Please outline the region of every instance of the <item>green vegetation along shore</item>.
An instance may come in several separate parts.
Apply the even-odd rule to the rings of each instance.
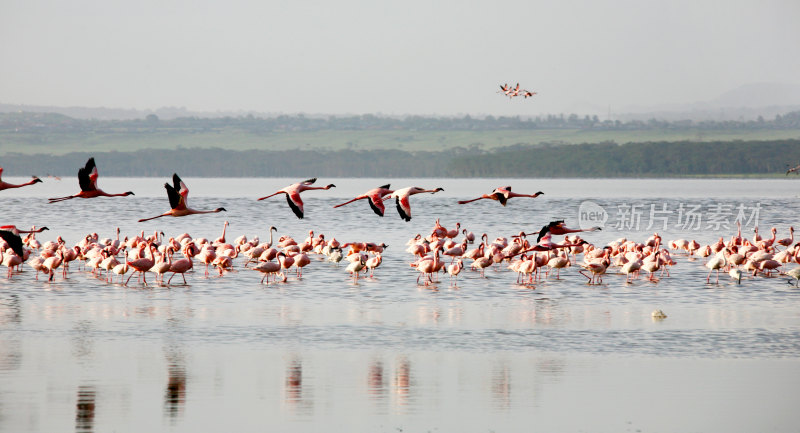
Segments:
[[[162,121],[154,116],[132,120],[79,120],[56,114],[26,113],[0,113],[0,163],[7,176],[49,175],[73,176],[90,155],[95,157],[105,176],[168,176],[174,172],[217,177],[269,176],[404,177],[614,177],[693,176],[777,176],[800,162],[800,112],[794,112],[768,120],[733,122],[613,122],[572,115],[530,119],[510,118],[438,118],[410,117],[399,119],[368,116],[314,118],[282,116],[267,119],[247,117],[206,119],[186,118]]]

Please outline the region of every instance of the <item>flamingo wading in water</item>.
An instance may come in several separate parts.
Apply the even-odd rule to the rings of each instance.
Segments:
[[[49,203],[53,203],[67,200],[79,197],[81,198],[112,197],[135,195],[132,191],[121,193],[110,194],[105,192],[97,187],[98,171],[93,156],[87,162],[85,167],[79,169],[78,174],[79,185],[81,189],[79,193],[69,196],[54,198],[49,198]]]
[[[177,174],[173,174],[173,186],[168,183],[164,184],[172,209],[163,214],[148,218],[139,219],[138,222],[142,222],[166,216],[178,217],[196,214],[216,213],[227,210],[222,207],[211,210],[202,211],[189,208],[187,202],[189,190],[185,183],[180,178]]]
[[[303,202],[299,194],[307,190],[318,190],[322,189],[327,190],[336,186],[333,184],[329,184],[323,187],[316,187],[310,186],[316,182],[317,178],[312,178],[307,180],[290,185],[272,194],[256,199],[259,201],[266,199],[279,194],[286,194],[287,201],[290,207],[297,217],[301,219],[304,217],[304,211]]]

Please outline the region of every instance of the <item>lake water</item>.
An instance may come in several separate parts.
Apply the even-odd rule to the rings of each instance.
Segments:
[[[389,201],[385,218],[377,217],[363,200],[334,210],[332,206],[389,181],[381,179],[319,179],[320,184],[335,183],[336,189],[304,192],[306,219],[296,219],[282,197],[256,200],[300,179],[184,179],[190,189],[189,205],[197,209],[226,208],[225,213],[135,222],[169,209],[162,178],[100,178],[99,186],[109,192],[135,191],[135,196],[49,203],[44,199],[78,192],[74,177],[1,192],[2,224],[49,226],[37,239],[43,242],[61,236],[71,245],[90,232],[113,238],[116,226],[126,235],[164,231],[167,237],[183,233],[215,239],[229,220],[228,240],[243,234],[267,239],[269,225],[302,241],[310,229],[345,242],[384,242],[389,246],[374,277],[353,282],[342,265],[313,259],[300,280],[292,274],[286,283],[260,284],[261,274],[244,268],[240,257],[233,273],[205,278],[198,264],[185,285],[108,284],[74,268],[66,280],[37,281],[29,267],[10,280],[0,276],[0,432],[80,431],[84,432],[315,431],[372,432],[713,432],[798,431],[797,391],[800,387],[800,290],[787,283],[788,277],[745,279],[739,286],[723,273],[718,284],[706,284],[705,260],[676,255],[671,275],[654,284],[643,278],[626,285],[624,275],[606,274],[601,285],[588,285],[575,266],[532,286],[517,285],[514,272],[487,269],[486,278],[465,269],[454,288],[443,275],[434,286],[420,286],[404,243],[418,233],[429,234],[437,217],[446,228],[461,227],[492,238],[537,230],[552,219],[565,219],[568,226],[602,225],[604,230],[582,234],[598,246],[622,237],[643,241],[656,230],[667,240],[683,238],[706,244],[735,233],[735,220],[743,222],[743,234],[751,238],[756,223],[765,237],[774,226],[782,239],[800,215],[800,182],[797,178],[732,180],[486,179],[391,179],[392,186],[444,187],[444,192],[412,196],[412,221],[402,222]],[[546,192],[537,199],[514,198],[504,207],[488,199],[461,206],[455,201],[475,197],[508,183],[521,193]],[[652,310],[662,309],[669,318],[654,321]]]

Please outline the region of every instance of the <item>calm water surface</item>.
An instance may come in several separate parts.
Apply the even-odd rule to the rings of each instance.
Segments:
[[[229,220],[227,236],[268,237],[268,226],[302,241],[310,229],[341,241],[385,242],[389,247],[375,277],[352,282],[342,266],[315,259],[300,279],[292,275],[286,284],[259,284],[262,275],[244,268],[238,258],[235,271],[222,277],[190,273],[187,285],[155,286],[108,284],[80,270],[52,283],[35,280],[30,268],[8,280],[0,276],[0,431],[193,432],[201,431],[496,432],[560,431],[631,432],[798,431],[797,392],[800,381],[800,292],[783,277],[746,279],[738,286],[723,273],[718,284],[706,284],[704,261],[679,256],[670,276],[655,284],[642,279],[626,286],[623,275],[607,275],[601,285],[589,286],[574,266],[532,287],[518,285],[512,272],[488,270],[486,279],[466,270],[452,288],[445,275],[435,286],[419,286],[404,243],[417,233],[428,234],[437,218],[449,229],[459,222],[470,231],[495,237],[536,230],[554,218],[563,218],[571,228],[592,221],[580,210],[604,210],[604,230],[583,236],[598,246],[622,237],[643,241],[656,230],[667,240],[682,238],[708,243],[734,234],[736,217],[743,217],[744,235],[751,236],[756,222],[765,236],[775,226],[781,239],[798,220],[800,184],[795,178],[766,180],[393,179],[392,186],[444,187],[444,193],[412,196],[412,222],[403,222],[390,205],[384,218],[374,215],[364,201],[333,210],[332,206],[388,181],[379,179],[319,179],[321,184],[336,183],[334,190],[305,192],[306,219],[296,219],[282,197],[254,201],[300,179],[184,179],[191,190],[189,204],[198,209],[226,207],[226,213],[135,222],[169,210],[162,178],[100,178],[100,187],[110,192],[135,191],[136,197],[69,201],[49,206],[44,198],[73,194],[78,190],[76,179],[47,180],[41,185],[0,192],[4,224],[48,226],[51,230],[38,237],[42,242],[61,236],[71,245],[90,232],[113,238],[116,226],[126,235],[163,230],[168,237],[183,233],[215,239]],[[475,197],[509,182],[519,193],[546,192],[538,199],[512,199],[505,208],[490,200],[457,206],[456,200]],[[656,307],[668,313],[668,319],[654,322],[650,314]]]

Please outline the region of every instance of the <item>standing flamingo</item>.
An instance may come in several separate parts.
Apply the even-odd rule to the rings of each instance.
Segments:
[[[300,193],[307,190],[327,190],[336,186],[333,184],[329,184],[323,187],[313,187],[312,184],[316,182],[317,178],[313,178],[290,185],[272,194],[256,199],[259,201],[280,194],[286,194],[288,204],[297,217],[301,219],[304,217],[303,201],[300,197]]]
[[[135,195],[132,191],[122,193],[110,194],[105,192],[97,187],[98,171],[93,157],[91,157],[83,168],[79,169],[78,174],[79,185],[81,189],[79,193],[69,196],[49,199],[49,203],[53,203],[67,200],[79,197],[81,198],[112,197]]]
[[[139,219],[138,222],[142,222],[166,216],[178,217],[196,214],[218,213],[227,209],[221,207],[213,210],[209,210],[201,211],[192,209],[188,207],[187,202],[189,191],[186,185],[176,173],[173,173],[173,181],[174,185],[165,182],[164,186],[167,192],[169,201],[172,209],[160,215],[148,218]]]
[[[492,193],[488,194],[484,194],[477,198],[468,200],[458,201],[458,204],[464,204],[484,199],[494,200],[500,202],[502,206],[506,206],[508,199],[516,197],[526,197],[535,198],[545,193],[539,191],[534,194],[523,194],[513,193],[511,190],[511,186],[505,186],[494,189]]]
[[[12,184],[2,181],[2,177],[3,169],[4,168],[0,167],[0,191],[8,189],[18,188],[42,182],[40,178],[33,176],[31,180],[25,183],[19,184]]]
[[[433,194],[440,191],[444,191],[444,189],[440,187],[430,190],[425,189],[418,187],[407,187],[395,191],[383,199],[384,201],[392,198],[396,198],[396,206],[401,218],[408,222],[411,220],[411,211],[409,199],[411,195],[422,193],[429,193]]]
[[[336,208],[343,206],[358,200],[367,199],[371,208],[379,216],[383,217],[385,212],[385,207],[383,203],[383,198],[388,195],[394,192],[394,191],[390,189],[390,183],[382,186],[372,189],[361,195],[349,201],[333,206]]]

